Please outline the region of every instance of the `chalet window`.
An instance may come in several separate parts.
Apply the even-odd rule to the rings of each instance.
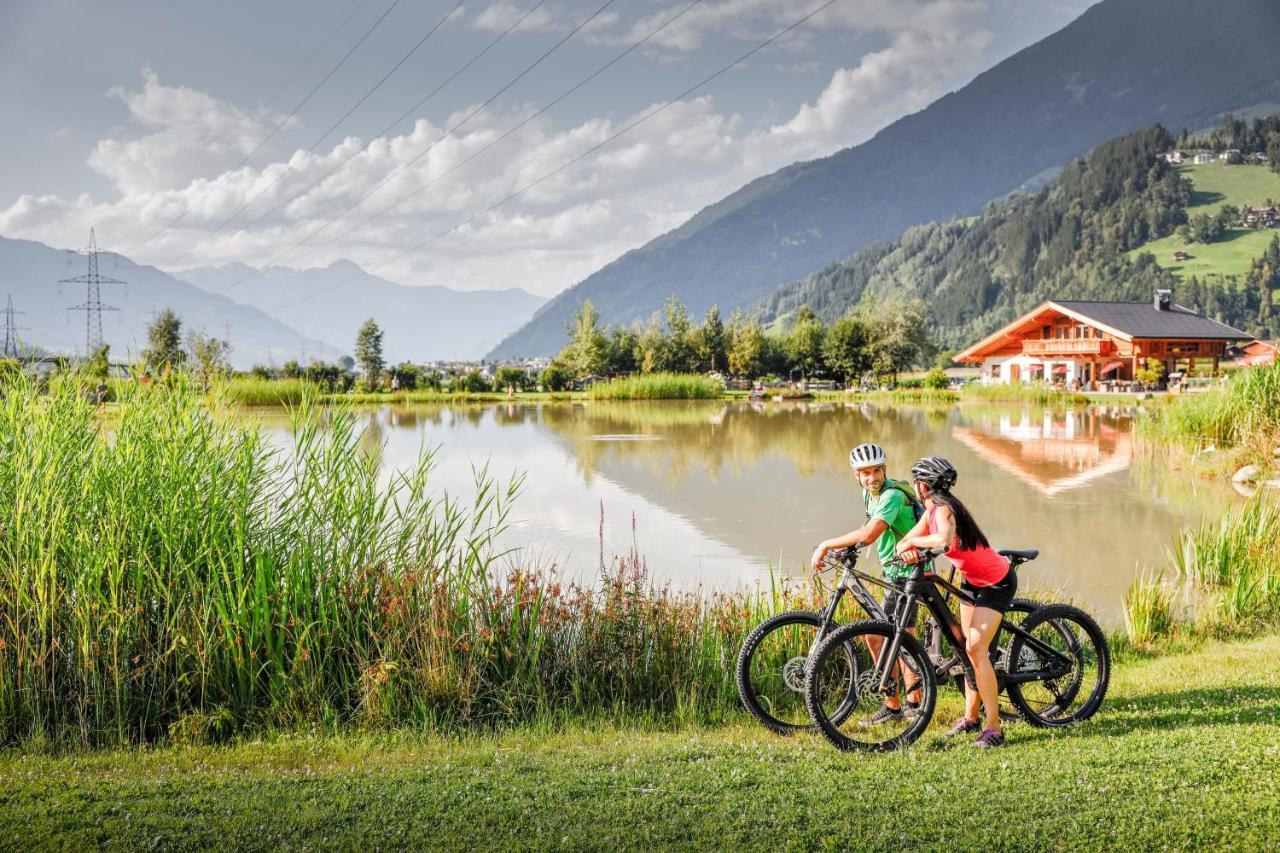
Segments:
[[[1047,325],[1042,327],[1042,339],[1049,340],[1052,336],[1051,331],[1051,326]]]
[[[1094,336],[1097,340],[1102,338],[1102,331],[1097,328],[1093,329]]]

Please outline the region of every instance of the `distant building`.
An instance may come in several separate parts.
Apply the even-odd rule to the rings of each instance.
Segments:
[[[1170,291],[1160,290],[1152,302],[1048,301],[956,355],[953,361],[981,365],[983,383],[1006,383],[1020,381],[1055,381],[1089,387],[1108,379],[1131,381],[1145,361],[1154,358],[1163,364],[1166,376],[1179,370],[1184,361],[1188,372],[1194,371],[1197,364],[1211,361],[1214,374],[1229,342],[1254,340],[1251,335],[1172,303]]]
[[[1276,341],[1253,341],[1241,348],[1243,353],[1241,363],[1248,366],[1262,366],[1274,364],[1277,358],[1278,346]]]
[[[1173,259],[1176,261],[1186,261],[1189,257],[1187,252],[1179,250],[1174,252]]]
[[[1174,164],[1181,164],[1185,160],[1183,152],[1176,150],[1173,151],[1165,152],[1160,155],[1167,163]]]
[[[1204,151],[1195,153],[1193,159],[1193,163],[1199,165],[1208,164],[1214,162],[1214,156],[1212,152],[1202,152]]]
[[[1242,217],[1245,226],[1251,228],[1262,228],[1273,227],[1277,222],[1277,212],[1275,207],[1252,207],[1245,210]]]
[[[1218,156],[1219,161],[1226,163],[1234,156],[1239,157],[1241,153],[1240,149],[1232,148],[1219,153]]]

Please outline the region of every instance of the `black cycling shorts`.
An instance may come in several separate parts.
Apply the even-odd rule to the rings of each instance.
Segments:
[[[988,586],[974,586],[966,580],[962,580],[961,589],[973,596],[975,606],[987,608],[1003,613],[1009,609],[1016,594],[1017,588],[1017,574],[1011,566],[1004,579],[995,584]]]
[[[896,624],[899,608],[905,603],[906,595],[904,591],[905,581],[891,581],[896,589],[886,591],[882,605],[889,622]],[[918,600],[912,603],[907,623],[909,628],[915,628],[918,623],[918,615],[919,605]]]

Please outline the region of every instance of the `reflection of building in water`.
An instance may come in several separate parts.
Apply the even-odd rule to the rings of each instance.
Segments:
[[[1048,496],[1084,486],[1099,478],[1128,468],[1132,457],[1132,445],[1130,432],[1095,412],[1046,413],[1042,417],[1002,415],[995,429],[961,426],[953,427],[952,436],[987,461]]]

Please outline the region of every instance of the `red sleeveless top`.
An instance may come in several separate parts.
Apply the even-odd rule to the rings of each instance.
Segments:
[[[988,546],[983,546],[970,550],[961,550],[957,548],[954,540],[943,555],[957,567],[966,581],[974,586],[981,587],[991,586],[1004,580],[1009,570],[1009,562]],[[929,511],[927,517],[927,530],[929,534],[936,534],[937,530],[934,517],[938,506],[934,505]]]

